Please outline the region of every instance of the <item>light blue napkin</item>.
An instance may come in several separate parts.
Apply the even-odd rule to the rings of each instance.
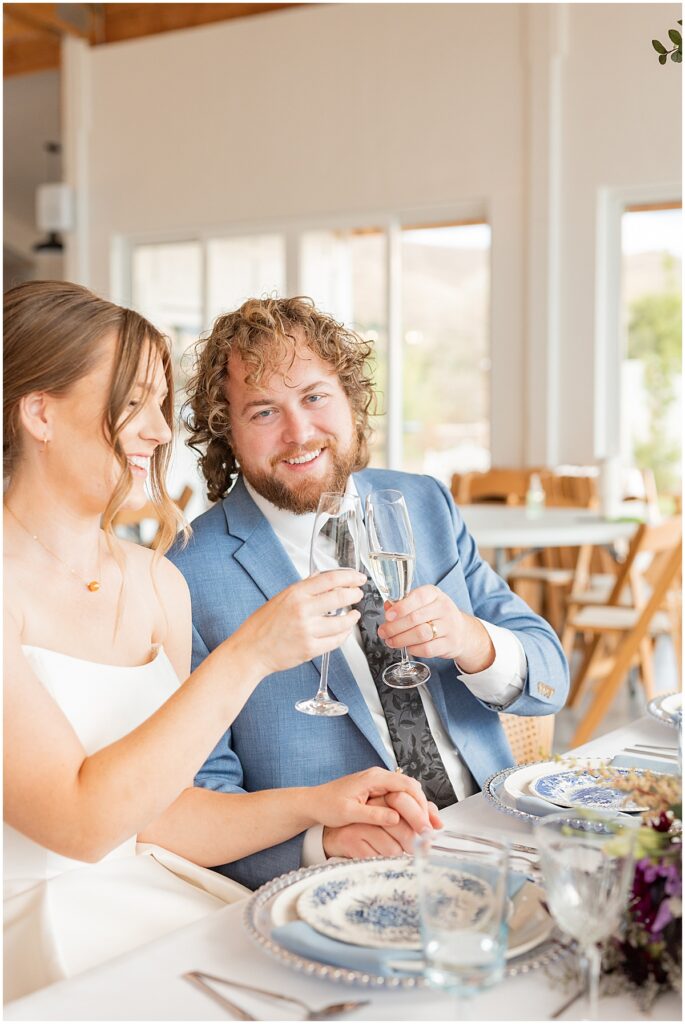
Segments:
[[[402,960],[421,960],[423,955],[420,950],[377,948],[357,946],[332,939],[319,933],[303,921],[295,921],[272,930],[272,939],[291,952],[304,957],[343,968],[384,976],[389,976],[403,973],[396,969],[388,966],[388,961],[396,962]]]
[[[630,754],[626,753],[619,753],[610,762],[613,767],[622,768],[635,768],[673,775],[679,775],[680,771],[677,762],[668,760],[661,759],[656,756]]]
[[[526,813],[531,814],[537,817],[542,817],[552,813],[558,812],[561,808],[557,805],[551,803],[535,796],[531,793],[526,793],[515,796],[514,800],[517,809]]]
[[[412,950],[393,948],[375,948],[349,944],[325,936],[303,921],[297,921],[275,928],[272,933],[272,939],[292,953],[330,965],[385,976],[397,975],[404,972],[388,964],[405,960],[409,962],[422,960],[424,953],[420,950]],[[511,900],[527,880],[526,874],[510,872],[508,883],[508,895]]]

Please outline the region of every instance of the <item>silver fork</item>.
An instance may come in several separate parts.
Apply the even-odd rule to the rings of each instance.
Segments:
[[[261,989],[200,971],[191,971],[182,975],[183,979],[194,985],[215,1001],[219,1005],[230,1012],[237,1020],[254,1021],[259,1020],[240,1007],[231,1002],[210,985],[209,981],[215,982],[291,1005],[304,1012],[303,1020],[327,1020],[369,1005],[369,1001],[348,1001],[326,1005],[317,1011],[296,998]]]

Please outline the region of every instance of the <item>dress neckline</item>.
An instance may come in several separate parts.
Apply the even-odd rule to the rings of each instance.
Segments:
[[[58,658],[62,658],[99,668],[105,668],[118,669],[126,671],[135,671],[145,669],[156,664],[165,652],[162,643],[151,644],[151,651],[154,652],[153,657],[148,661],[140,665],[114,665],[110,663],[102,663],[82,658],[63,652],[56,651],[53,649],[31,644],[22,644],[22,650],[32,650],[43,654],[47,654]]]

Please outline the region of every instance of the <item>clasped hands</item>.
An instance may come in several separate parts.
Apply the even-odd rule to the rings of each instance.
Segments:
[[[335,827],[323,826],[323,846],[327,857],[364,858],[379,856],[394,856],[413,852],[415,837],[427,829],[444,827],[437,808],[432,802],[426,800],[419,783],[409,777],[375,768],[370,770],[368,774],[373,773],[374,789],[369,790],[366,807],[378,809],[367,813],[376,821],[358,821]],[[382,792],[388,785],[404,787]]]
[[[482,671],[494,664],[495,650],[487,630],[478,619],[461,611],[447,594],[434,585],[425,585],[415,589],[402,600],[394,603],[385,602],[386,621],[378,628],[378,636],[391,648],[407,648],[409,654],[416,657],[450,659],[457,662],[461,671],[468,674]]]

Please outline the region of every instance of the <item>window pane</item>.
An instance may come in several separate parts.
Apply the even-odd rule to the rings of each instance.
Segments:
[[[285,243],[283,237],[278,235],[263,235],[259,236],[215,239],[208,242],[208,302],[209,328],[218,315],[236,309],[246,300],[253,297],[259,298],[274,294],[281,296],[285,295]]]
[[[489,389],[489,280],[490,228],[484,224],[405,229],[402,233],[402,314],[404,353],[404,469],[411,471],[429,473],[449,484],[452,473],[488,469],[490,462]]]
[[[171,338],[173,358],[176,405],[178,411],[185,398],[184,390],[190,359],[184,355],[198,339],[203,329],[202,318],[202,255],[200,242],[185,242],[156,245],[141,245],[134,248],[132,260],[132,287],[133,307]],[[202,512],[206,506],[204,486],[197,465],[196,457],[185,445],[186,432],[182,426],[180,434],[175,440],[173,460],[168,474],[167,487],[172,497],[178,497],[187,483],[193,488],[193,497],[184,511],[189,520]],[[150,539],[146,532],[147,527],[154,533],[154,524],[144,524],[141,534],[144,541]]]
[[[133,280],[132,285],[133,306],[171,339],[173,348],[175,385],[179,392],[184,388],[186,368],[182,359],[184,353],[198,338],[202,329],[202,262],[201,245],[197,241],[156,245],[142,245],[134,247],[132,263]]]
[[[372,228],[360,230],[308,232],[302,236],[300,251],[300,291],[311,297],[319,309],[330,314],[373,344],[372,367],[378,394],[378,414],[372,418],[371,465],[383,467],[386,463],[386,441],[385,394],[387,374],[386,261],[386,242],[384,233],[379,229]]]
[[[625,355],[621,369],[621,446],[624,465],[654,472],[659,494],[673,494],[680,490],[681,467],[680,430],[682,402],[681,341],[681,299],[682,209],[645,209],[624,213],[622,220],[622,325]]]

